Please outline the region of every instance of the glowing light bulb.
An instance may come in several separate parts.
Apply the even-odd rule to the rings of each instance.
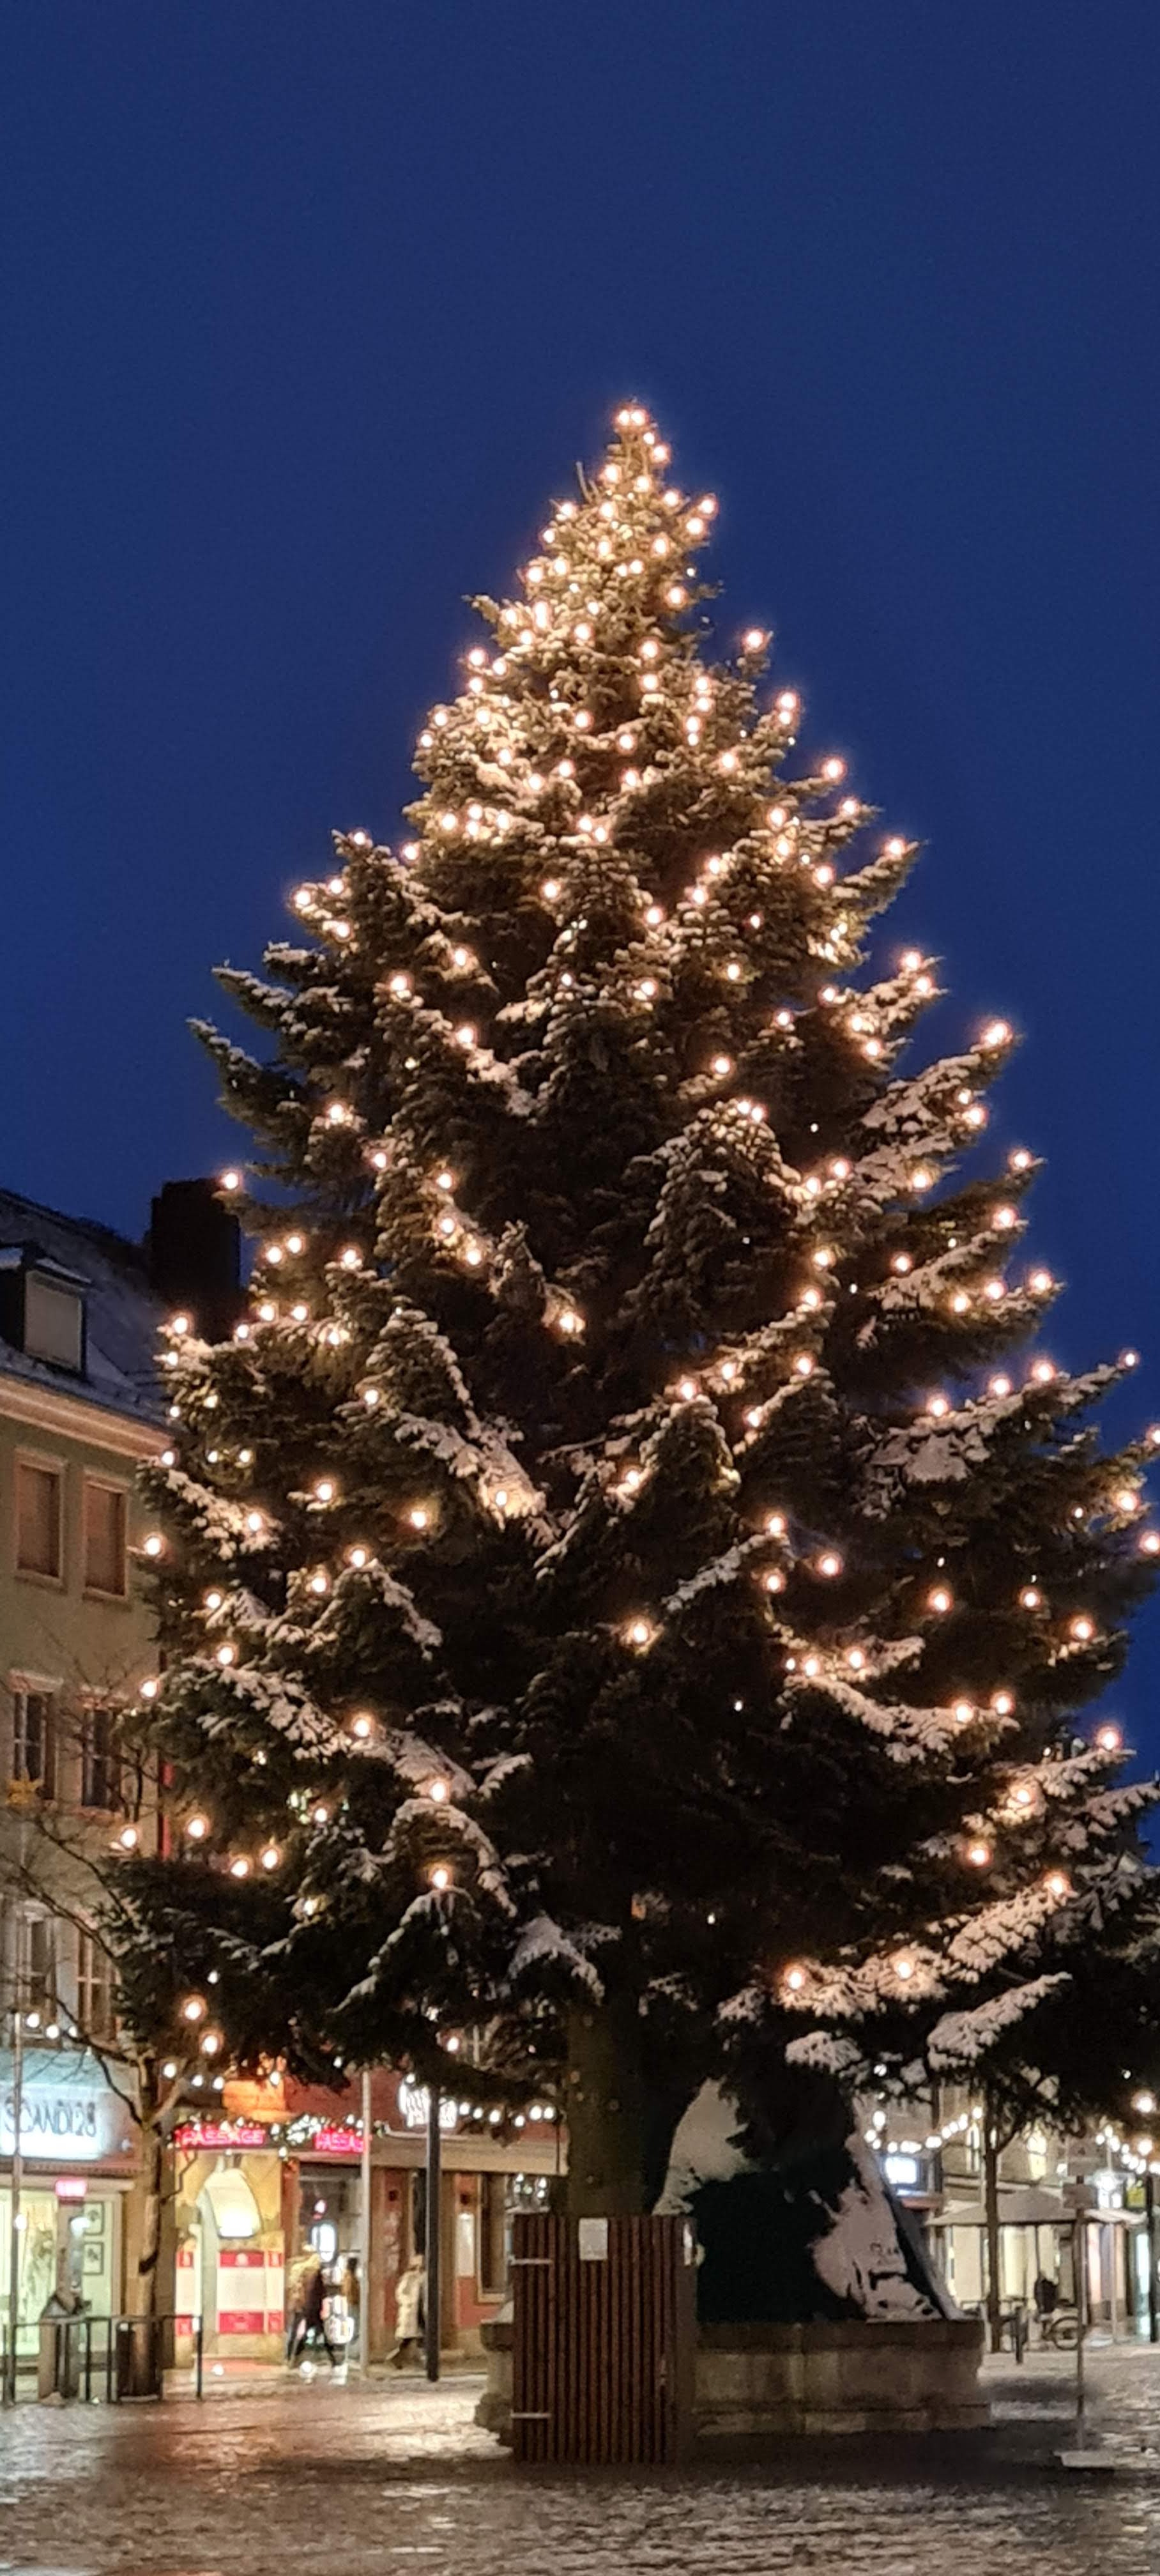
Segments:
[[[996,1716],[1006,1717],[1012,1714],[1015,1706],[1013,1694],[1006,1690],[998,1690],[992,1696],[990,1706]]]
[[[811,1355],[806,1352],[798,1355],[794,1362],[794,1372],[802,1378],[807,1378],[813,1373],[814,1361]]]
[[[438,1892],[445,1892],[451,1884],[451,1872],[445,1865],[439,1864],[432,1868],[429,1874],[430,1884]]]
[[[351,1721],[351,1734],[357,1741],[364,1742],[372,1737],[374,1730],[373,1719],[367,1713],[360,1713]]]
[[[808,1678],[816,1678],[821,1672],[821,1659],[816,1655],[807,1655],[804,1661],[802,1669]]]
[[[784,1591],[786,1578],[782,1572],[776,1569],[772,1569],[765,1573],[762,1579],[764,1588],[772,1596]]]
[[[712,1073],[719,1078],[725,1078],[734,1071],[733,1061],[727,1054],[718,1054],[712,1058],[711,1068]]]
[[[559,1330],[568,1337],[574,1337],[583,1331],[583,1320],[577,1310],[569,1307],[560,1311],[557,1320]]]
[[[227,1170],[221,1175],[220,1186],[223,1190],[229,1193],[237,1192],[241,1185],[241,1175],[237,1170],[232,1168]]]
[[[230,1862],[230,1875],[236,1879],[244,1879],[249,1875],[250,1863],[244,1856],[239,1856]]]
[[[935,1393],[928,1400],[926,1410],[932,1416],[940,1419],[945,1417],[951,1409],[949,1400],[945,1394]]]
[[[180,2008],[182,2020],[194,2025],[204,2018],[207,2008],[206,1999],[198,1994],[190,1994],[183,2002]]]
[[[898,1954],[892,1962],[894,1972],[900,1981],[905,1982],[909,1981],[914,1975],[914,1961],[906,1954]]]
[[[312,1820],[318,1827],[323,1827],[329,1822],[330,1814],[329,1808],[325,1803],[320,1801],[312,1807]]]
[[[1096,1746],[1104,1753],[1113,1753],[1121,1750],[1122,1738],[1119,1728],[1113,1724],[1108,1723],[1100,1726],[1096,1734]]]
[[[793,1965],[786,1970],[783,1981],[790,1992],[797,1993],[803,1989],[806,1983],[806,1972],[801,1966]]]
[[[653,1632],[649,1622],[642,1617],[636,1617],[628,1623],[624,1632],[626,1640],[633,1648],[639,1651],[648,1647],[652,1640]]]
[[[984,1868],[989,1867],[992,1855],[989,1845],[983,1841],[974,1841],[967,1846],[965,1857],[972,1866]]]
[[[316,1501],[322,1504],[328,1504],[334,1500],[336,1495],[336,1486],[334,1480],[328,1477],[324,1477],[317,1480],[313,1490]]]
[[[1042,1606],[1042,1594],[1035,1586],[1028,1586],[1020,1591],[1019,1599],[1020,1606],[1031,1613]]]
[[[430,1526],[430,1514],[428,1509],[420,1504],[409,1508],[406,1517],[411,1527],[420,1532],[424,1531]]]
[[[270,1872],[279,1866],[281,1856],[279,1848],[275,1845],[271,1844],[263,1848],[260,1857],[261,1866],[265,1871]]]
[[[927,1606],[934,1614],[943,1615],[950,1611],[953,1605],[953,1596],[948,1587],[941,1585],[936,1587],[927,1595]]]
[[[1056,1869],[1047,1873],[1044,1882],[1046,1892],[1059,1901],[1071,1894],[1071,1882],[1064,1871]]]
[[[956,1724],[963,1725],[970,1723],[974,1715],[974,1710],[972,1704],[963,1698],[953,1704],[952,1715]]]
[[[1092,1619],[1085,1615],[1074,1617],[1070,1624],[1070,1633],[1077,1642],[1083,1643],[1090,1642],[1095,1633],[1095,1625]]]
[[[471,1050],[476,1044],[477,1033],[475,1027],[471,1024],[464,1023],[457,1027],[454,1033],[456,1043],[465,1050]]]
[[[348,1552],[347,1562],[356,1570],[363,1570],[369,1562],[369,1551],[364,1545],[355,1545]]]
[[[817,1568],[819,1574],[824,1577],[831,1578],[839,1576],[844,1568],[841,1556],[834,1551],[828,1551],[819,1558]]]
[[[960,1290],[955,1293],[950,1302],[952,1311],[957,1314],[962,1314],[969,1311],[970,1300],[966,1293]]]
[[[856,1672],[860,1671],[864,1668],[866,1660],[863,1650],[854,1647],[847,1650],[846,1660],[849,1667]]]
[[[1052,1274],[1046,1269],[1040,1268],[1030,1273],[1029,1286],[1035,1294],[1046,1294],[1054,1284]]]
[[[1011,1379],[1000,1372],[989,1380],[989,1391],[995,1398],[1004,1398],[1011,1393]]]
[[[1041,1359],[1034,1363],[1031,1372],[1031,1377],[1034,1382],[1041,1385],[1047,1385],[1054,1380],[1056,1373],[1053,1363],[1046,1359]]]
[[[143,1554],[152,1559],[158,1558],[164,1553],[165,1542],[163,1536],[154,1532],[147,1535],[143,1543]]]
[[[236,1647],[226,1641],[216,1650],[216,1661],[222,1668],[228,1668],[236,1661]]]

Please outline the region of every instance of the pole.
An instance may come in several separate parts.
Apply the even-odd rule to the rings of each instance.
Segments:
[[[1077,2432],[1081,2439],[1084,2429],[1086,2397],[1085,2370],[1085,2341],[1088,2311],[1086,2266],[1087,2262],[1087,2244],[1086,2223],[1083,2215],[1077,2215],[1073,2225],[1073,2268],[1075,2279],[1077,2319],[1076,2366],[1076,2410]]]
[[[1160,2341],[1160,2302],[1158,2298],[1156,2237],[1155,2178],[1150,2169],[1145,2178],[1146,2239],[1148,2256],[1148,2306],[1149,2340],[1153,2345]]]
[[[19,2299],[23,2169],[22,2146],[23,2079],[23,2016],[18,2004],[13,2014],[13,2144],[11,2190],[9,2266],[9,2330],[4,2393],[5,2402],[14,2405],[17,2397],[17,2338],[19,2322]]]
[[[998,2353],[1002,2347],[1001,2256],[998,2131],[991,2101],[989,2097],[985,2098],[983,2151],[985,2228],[987,2253],[987,2310],[991,2353]]]
[[[361,2079],[361,2111],[362,2133],[360,2173],[359,2281],[359,2365],[365,2372],[371,2357],[371,2252],[372,2244],[371,2199],[372,2168],[371,2164],[372,2130],[371,2071],[364,2067]]]
[[[437,2382],[440,2374],[441,2321],[440,2316],[441,2282],[441,2154],[440,2092],[433,2084],[429,2089],[426,2166],[425,2321],[426,2376],[431,2383]]]

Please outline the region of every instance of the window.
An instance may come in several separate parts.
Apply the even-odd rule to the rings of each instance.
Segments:
[[[121,1768],[116,1742],[114,1716],[108,1709],[89,1708],[83,1716],[81,1758],[81,1803],[84,1808],[109,1813],[120,1806]]]
[[[479,2235],[479,2285],[482,2296],[501,2296],[507,2289],[509,2232],[506,2199],[507,2174],[503,2172],[487,2171],[480,2174]]]
[[[62,1514],[63,1478],[59,1468],[19,1458],[16,1464],[16,1561],[17,1571],[59,1581],[62,1569]]]
[[[87,1929],[81,1931],[78,1951],[77,2018],[81,2037],[98,2041],[109,2041],[115,2036],[116,2018],[114,2004],[115,1984],[111,1960],[106,1949],[94,1933]]]
[[[14,1716],[12,1776],[15,1781],[30,1784],[46,1799],[55,1795],[57,1735],[55,1695],[43,1689],[18,1686],[13,1693]]]
[[[61,1286],[32,1270],[25,1278],[24,1347],[29,1355],[80,1374],[84,1364],[84,1301],[77,1289]]]
[[[42,1911],[26,1913],[23,1922],[18,1981],[22,2001],[26,2010],[36,2010],[50,2016],[55,2013],[57,2005],[56,1923]]]
[[[84,1487],[84,1589],[123,1599],[127,1588],[126,1563],[126,1494],[123,1488],[86,1479]]]

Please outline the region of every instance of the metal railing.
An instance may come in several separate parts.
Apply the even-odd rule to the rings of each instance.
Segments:
[[[111,2404],[140,2399],[160,2400],[163,2396],[165,2370],[173,2365],[177,2329],[193,2349],[194,2396],[203,2397],[204,2339],[201,2315],[107,2316],[84,2314],[42,2320],[30,2329],[36,2340],[35,2354],[28,2354],[29,2326],[19,2327],[15,2370],[8,2381],[11,2327],[7,2320],[0,2325],[0,2384],[14,2386],[18,2375],[36,2378],[37,2394],[88,2403],[103,2401]]]

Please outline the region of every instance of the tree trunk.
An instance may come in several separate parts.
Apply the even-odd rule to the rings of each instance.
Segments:
[[[636,1995],[623,1997],[607,1997],[601,2005],[575,2008],[569,2015],[566,2111],[569,2138],[568,2209],[571,2216],[640,2214],[646,2207],[646,2129],[640,2019]]]
[[[994,2112],[989,2101],[984,2104],[983,2140],[983,2163],[985,2230],[987,2257],[987,2295],[986,2302],[990,2349],[994,2354],[1001,2350],[1001,2250],[999,2204],[999,2136]]]

